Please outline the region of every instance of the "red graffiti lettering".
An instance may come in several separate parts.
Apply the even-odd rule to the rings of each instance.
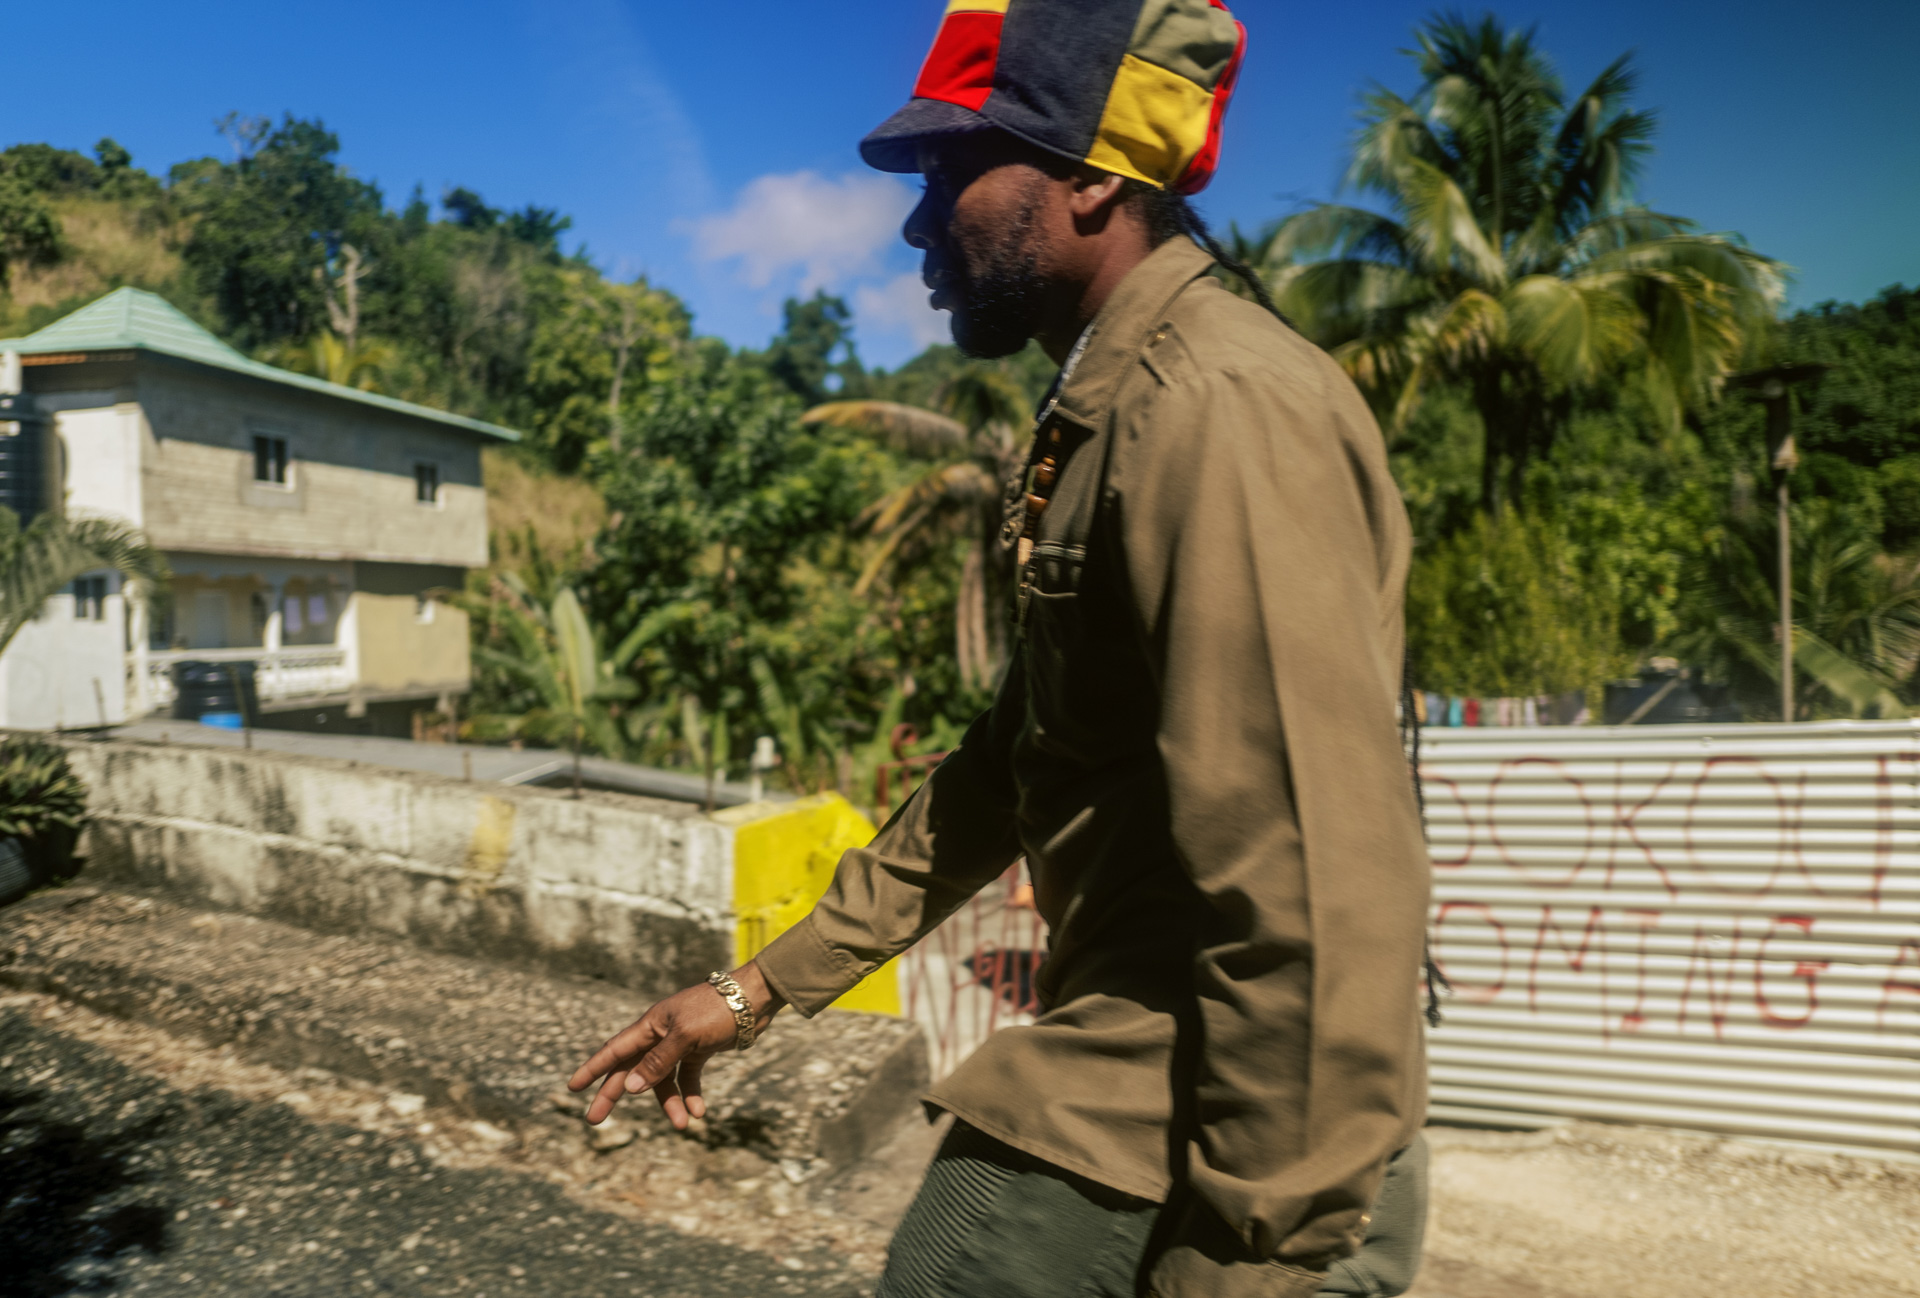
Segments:
[[[1876,1032],[1885,1032],[1885,1017],[1895,994],[1899,993],[1920,998],[1920,976],[1905,980],[1900,975],[1902,970],[1910,967],[1920,975],[1920,941],[1906,940],[1901,943],[1896,958],[1889,967],[1888,977],[1883,984],[1881,997],[1876,1012]]]
[[[1462,901],[1441,903],[1435,920],[1433,957],[1435,965],[1461,998],[1480,1003],[1487,1003],[1496,999],[1504,988],[1507,976],[1508,960],[1508,943],[1504,927],[1485,903]],[[1462,983],[1457,976],[1449,973],[1441,954],[1443,948],[1445,929],[1449,917],[1456,912],[1476,912],[1492,931],[1499,949],[1499,970],[1492,984],[1478,986]]]
[[[1637,956],[1634,1005],[1620,1020],[1620,1030],[1629,1033],[1638,1032],[1645,1024],[1644,1010],[1647,987],[1647,962],[1649,934],[1662,918],[1661,912],[1650,910],[1627,910],[1624,914],[1637,921],[1640,937]]]
[[[1777,1014],[1766,994],[1764,983],[1765,957],[1766,948],[1780,927],[1798,928],[1802,937],[1810,935],[1815,921],[1807,916],[1780,915],[1776,918],[1773,927],[1761,937],[1754,961],[1755,1002],[1763,1023],[1770,1027],[1789,1030],[1805,1026],[1817,1011],[1816,979],[1828,966],[1828,962],[1798,961],[1790,976],[1805,979],[1807,1002],[1805,1012],[1797,1017],[1788,1017]]]
[[[1782,865],[1788,856],[1790,831],[1786,812],[1787,800],[1780,795],[1779,785],[1758,759],[1741,756],[1719,756],[1707,759],[1694,781],[1685,812],[1682,835],[1683,850],[1693,873],[1701,877],[1702,885],[1717,892],[1732,894],[1744,892],[1753,897],[1765,896],[1772,888]],[[1757,888],[1744,889],[1737,885],[1724,884],[1716,880],[1711,870],[1703,866],[1693,837],[1703,792],[1717,768],[1734,766],[1750,767],[1754,775],[1773,788],[1778,830],[1774,838],[1777,845],[1774,863],[1764,883]]]
[[[1734,966],[1738,959],[1741,939],[1741,921],[1736,919],[1729,949],[1722,959],[1721,980],[1716,982],[1716,957],[1710,946],[1719,937],[1707,935],[1705,923],[1697,923],[1679,1003],[1676,1025],[1677,1030],[1684,1032],[1696,965],[1702,970],[1708,1013],[1716,1040],[1722,1036],[1733,984]]]
[[[1528,982],[1528,1004],[1530,1011],[1537,1012],[1537,988],[1540,960],[1550,934],[1569,968],[1576,974],[1583,973],[1586,960],[1595,936],[1602,929],[1602,909],[1596,906],[1590,909],[1577,952],[1561,939],[1562,930],[1553,921],[1553,906],[1543,906],[1529,965]],[[1603,952],[1602,967],[1602,998],[1604,1003],[1606,990]]]
[[[1617,761],[1616,766],[1613,832],[1609,846],[1608,863],[1608,878],[1610,886],[1617,860],[1621,829],[1625,831],[1628,841],[1640,851],[1646,864],[1658,874],[1670,897],[1677,900],[1679,891],[1654,848],[1639,837],[1638,818],[1653,806],[1662,791],[1674,777],[1674,766],[1670,764],[1667,771],[1642,800],[1629,806],[1624,791],[1626,763]]]
[[[1451,868],[1466,865],[1473,855],[1476,835],[1474,818],[1469,805],[1455,781],[1424,766],[1422,772],[1422,784],[1425,790],[1430,820],[1440,804],[1435,794],[1444,789],[1458,809],[1461,823],[1465,832],[1465,839],[1457,857],[1445,858],[1437,855],[1429,857],[1433,866]]]
[[[1500,860],[1537,886],[1563,887],[1572,883],[1589,862],[1593,851],[1595,827],[1591,804],[1580,781],[1566,774],[1560,761],[1546,758],[1528,757],[1502,763],[1489,787],[1487,796],[1489,837]],[[1513,854],[1500,832],[1501,816],[1496,801],[1501,784],[1511,775],[1528,766],[1545,766],[1569,785],[1580,802],[1585,833],[1581,856],[1572,865],[1562,879],[1540,878],[1530,874],[1527,866]],[[1530,825],[1540,824],[1542,817],[1536,812],[1526,818]],[[1511,823],[1516,817],[1510,811],[1507,820]]]
[[[1877,758],[1875,782],[1875,831],[1874,864],[1868,895],[1870,908],[1879,910],[1885,878],[1892,864],[1894,846],[1894,794],[1891,762],[1897,760],[1920,765],[1920,752],[1908,752]]]

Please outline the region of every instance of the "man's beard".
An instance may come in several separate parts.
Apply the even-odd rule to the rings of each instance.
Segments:
[[[1037,268],[1039,248],[1034,235],[1039,198],[1037,194],[1029,198],[995,242],[975,262],[970,262],[957,243],[951,243],[958,302],[950,326],[956,346],[965,355],[979,359],[994,359],[1020,352],[1039,326],[1047,285]]]

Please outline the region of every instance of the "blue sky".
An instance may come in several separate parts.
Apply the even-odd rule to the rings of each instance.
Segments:
[[[5,142],[37,139],[83,149],[112,134],[149,170],[225,148],[211,124],[224,113],[319,116],[343,138],[343,161],[401,204],[417,182],[430,197],[464,184],[498,207],[540,203],[574,216],[574,235],[609,272],[646,275],[688,300],[701,330],[757,346],[776,328],[783,295],[822,286],[855,303],[857,339],[868,361],[894,365],[943,332],[911,277],[917,259],[896,237],[914,188],[860,167],[855,141],[904,99],[938,18],[939,0],[707,1],[587,0],[341,1],[324,7],[104,0],[91,4],[21,6],[10,14]],[[1629,0],[1576,4],[1535,0],[1496,7],[1509,22],[1535,24],[1568,83],[1583,83],[1615,55],[1634,48],[1644,75],[1640,102],[1661,112],[1660,148],[1641,187],[1646,202],[1733,231],[1797,268],[1794,303],[1861,299],[1892,283],[1920,284],[1920,177],[1920,4],[1913,0],[1833,0],[1816,8],[1774,0]],[[1334,191],[1359,89],[1373,79],[1410,90],[1409,31],[1433,5],[1386,0],[1331,5],[1244,0],[1234,7],[1251,32],[1247,65],[1227,125],[1223,169],[1200,203],[1213,222],[1255,225]]]

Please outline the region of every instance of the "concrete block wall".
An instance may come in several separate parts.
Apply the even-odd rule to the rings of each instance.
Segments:
[[[730,964],[734,945],[732,831],[682,804],[589,793],[577,801],[560,791],[463,781],[363,764],[258,751],[116,741],[70,741],[71,762],[91,791],[85,879],[164,891],[198,903],[280,919],[319,931],[399,936],[429,949],[594,976],[650,994],[673,990]]]

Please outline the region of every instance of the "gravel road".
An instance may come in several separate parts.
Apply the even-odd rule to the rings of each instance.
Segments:
[[[912,1195],[940,1131],[909,1122],[878,1153],[839,1176],[807,1177],[749,1151],[674,1137],[636,1115],[597,1132],[579,1123],[577,1099],[558,1094],[537,1118],[501,1127],[374,1083],[307,1068],[283,1070],[142,1022],[129,1022],[33,991],[0,996],[0,1285],[8,1298],[74,1294],[345,1295],[368,1293],[653,1298],[863,1294],[873,1285],[890,1231]],[[1920,1164],[1676,1132],[1578,1123],[1531,1134],[1432,1128],[1434,1194],[1424,1270],[1407,1298],[1668,1298],[1688,1294],[1754,1298],[1920,1298]]]
[[[586,1207],[549,1180],[498,1167],[460,1168],[430,1157],[419,1139],[306,1118],[293,1106],[204,1087],[178,1088],[53,1025],[37,997],[18,997],[0,1012],[0,1240],[6,1240],[5,1292],[18,1298],[73,1294],[324,1295],[379,1293],[434,1295],[649,1295],[718,1298],[742,1295],[857,1295],[865,1288],[839,1259],[819,1249],[779,1258]]]

